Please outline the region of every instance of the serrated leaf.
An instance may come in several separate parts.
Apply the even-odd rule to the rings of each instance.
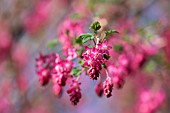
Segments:
[[[78,76],[81,74],[81,69],[78,67],[74,67],[71,72],[71,75],[73,75],[77,77]]]
[[[95,22],[90,25],[90,29],[94,30],[95,31],[99,30],[101,27],[100,23],[97,21]]]
[[[51,49],[55,47],[55,46],[59,44],[58,40],[56,39],[55,39],[51,41],[47,44],[47,47]]]
[[[111,57],[105,54],[103,54],[103,57],[107,60]]]
[[[82,43],[84,43],[90,40],[93,40],[94,39],[94,35],[93,34],[87,33],[88,34],[83,34],[79,37],[82,39]]]
[[[120,52],[124,50],[123,46],[120,44],[115,44],[113,47],[116,52]]]
[[[120,33],[118,31],[114,30],[107,30],[109,31],[105,31],[106,36],[110,35],[114,33]]]

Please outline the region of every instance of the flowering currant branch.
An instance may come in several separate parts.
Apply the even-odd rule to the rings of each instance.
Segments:
[[[80,86],[81,82],[80,84],[78,81],[81,75],[85,70],[88,74],[91,80],[97,80],[100,75],[102,68],[104,64],[106,68],[106,63],[109,59],[110,58],[109,51],[112,47],[107,45],[107,43],[106,39],[101,40],[102,38],[98,36],[98,32],[97,32],[101,27],[99,22],[95,22],[89,27],[94,31],[94,35],[90,33],[82,34],[78,37],[74,39],[73,39],[73,35],[76,30],[77,29],[76,26],[80,27],[78,23],[73,23],[69,20],[65,29],[61,31],[61,38],[66,36],[66,39],[59,40],[62,44],[68,43],[68,45],[63,45],[67,47],[63,47],[64,54],[66,54],[66,58],[62,59],[58,54],[54,54],[44,55],[40,54],[40,57],[36,59],[37,63],[36,66],[38,70],[37,71],[41,85],[45,85],[48,84],[49,80],[52,79],[54,86],[54,91],[56,95],[60,95],[60,93],[65,85],[67,85],[67,79],[73,79],[70,87],[67,91],[67,92],[70,96],[70,100],[75,106],[78,102],[81,97]],[[108,77],[101,88],[104,89],[104,94],[108,97],[112,96],[111,95],[112,90],[113,86],[112,79]],[[91,40],[93,40],[95,46],[91,48],[85,45],[86,46],[82,45]],[[73,59],[80,59],[79,61],[80,65],[78,67],[74,67],[74,64]],[[85,50],[78,55],[77,53],[80,48]],[[68,41],[66,42],[67,38],[69,40],[74,40],[74,44]],[[56,40],[53,44],[51,41],[52,47],[53,47],[57,41]],[[76,77],[75,79],[74,81],[74,76]],[[79,45],[80,46],[75,46],[75,45]],[[79,48],[74,48],[74,47],[78,47]],[[108,76],[108,72],[107,71],[107,76]],[[49,47],[51,47],[50,44]],[[66,50],[67,52],[64,51]]]
[[[149,56],[142,48],[138,49],[139,47],[135,49],[133,42],[129,44],[124,40],[120,38],[110,38],[110,35],[119,33],[118,31],[114,30],[103,31],[99,31],[101,27],[100,22],[95,22],[90,25],[90,29],[93,30],[93,33],[83,33],[83,28],[81,22],[75,22],[69,19],[67,19],[64,23],[59,31],[59,41],[57,41],[50,43],[49,47],[52,47],[59,42],[62,44],[62,49],[64,57],[61,58],[59,54],[54,54],[54,53],[46,55],[40,54],[39,58],[36,59],[37,75],[38,73],[40,83],[43,86],[47,85],[50,80],[52,80],[54,93],[58,96],[62,94],[61,93],[63,88],[70,83],[70,79],[72,82],[70,86],[67,91],[70,97],[70,100],[74,106],[80,101],[82,95],[80,86],[81,84],[79,81],[80,76],[82,76],[84,71],[88,75],[90,79],[94,80],[98,80],[98,81],[95,87],[96,94],[101,97],[104,94],[108,98],[112,96],[112,92],[114,88],[118,89],[122,88],[125,82],[125,77],[139,69],[142,66]],[[87,45],[92,43],[90,42],[93,41],[94,45]],[[102,73],[103,70],[105,70],[105,74]]]

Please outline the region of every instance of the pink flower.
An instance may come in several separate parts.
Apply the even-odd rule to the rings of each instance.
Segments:
[[[80,87],[79,87],[81,83],[80,83],[77,81],[73,80],[71,85],[69,89],[68,88],[67,92],[70,96],[70,101],[71,101],[73,105],[77,105],[77,104],[79,101],[81,97]]]
[[[121,66],[109,65],[108,68],[109,73],[113,76],[116,75],[121,75],[125,74],[125,70],[126,71],[123,66]]]
[[[106,40],[103,41],[103,42],[96,45],[96,47],[90,48],[86,47],[88,46],[83,47],[87,50],[82,54],[84,62],[84,66],[86,66],[90,69],[88,69],[88,74],[89,74],[91,79],[96,80],[97,80],[98,76],[99,78],[100,71],[102,68],[102,64],[105,64],[107,62],[108,58],[105,57],[110,57],[109,55],[109,51],[111,48],[112,47],[108,46]]]
[[[52,78],[54,83],[56,83],[61,86],[65,86],[67,78],[69,78],[71,76],[70,73],[72,69],[73,65],[73,63],[71,61],[63,59],[60,59],[60,58],[58,55],[55,60],[55,64],[52,74]]]
[[[76,49],[74,48],[69,48],[68,51],[68,55],[67,60],[72,60],[76,58],[77,58],[77,56]]]
[[[39,81],[42,86],[43,86],[47,85],[49,81],[51,76],[50,75],[50,71],[46,69],[42,69],[37,72],[39,76]]]
[[[70,19],[67,19],[60,25],[58,35],[59,33],[59,40],[61,43],[63,47],[64,53],[68,51],[66,50],[72,47],[72,41],[78,36],[83,33],[83,28],[84,30],[81,20],[79,21],[74,21]]]
[[[56,96],[61,96],[62,91],[62,87],[57,84],[54,84],[53,87],[53,91]]]
[[[147,90],[149,91],[143,91],[140,96],[140,99],[138,108],[138,112],[141,113],[152,113],[156,111],[161,105],[165,99],[165,95],[164,92],[158,91],[160,92],[154,92]]]
[[[96,85],[95,90],[96,93],[100,98],[103,94],[103,84],[100,82],[99,81]]]
[[[118,61],[121,66],[126,67],[129,65],[129,59],[127,55],[123,54],[122,54],[118,57]]]
[[[91,79],[96,80],[97,80],[98,76],[99,78],[100,70],[96,69],[96,67],[90,67],[88,70],[88,72],[90,76]]]
[[[55,54],[51,53],[53,54],[43,55],[40,53],[39,58],[36,59],[36,65],[37,73],[39,76],[39,80],[41,85],[43,86],[47,84],[48,84],[49,81],[51,77],[51,71],[53,70],[55,61],[55,56],[56,58]]]
[[[121,76],[116,75],[112,78],[114,86],[114,87],[118,89],[122,88],[125,82],[123,77]]]
[[[108,96],[106,97],[108,98],[112,96],[112,93],[111,95],[113,88],[113,82],[111,78],[109,77],[107,77],[105,81],[103,83],[104,95]]]
[[[108,55],[109,57],[109,50],[113,48],[112,47],[108,45],[106,40],[103,41],[103,42],[96,45],[96,48],[100,50],[101,50],[102,53]]]

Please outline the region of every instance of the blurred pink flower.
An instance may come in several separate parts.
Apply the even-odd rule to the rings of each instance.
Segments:
[[[140,97],[138,109],[138,113],[153,113],[162,105],[164,100],[165,100],[165,96],[164,92],[160,91],[158,92],[154,92],[147,90],[149,91],[145,91],[141,92]]]

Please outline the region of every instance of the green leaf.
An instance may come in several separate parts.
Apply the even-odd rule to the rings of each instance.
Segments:
[[[81,66],[85,63],[84,62],[83,60],[79,60],[78,62]]]
[[[59,43],[57,39],[53,39],[55,40],[50,41],[47,45],[48,48],[53,49],[56,45],[60,44]]]
[[[102,67],[106,69],[107,68],[106,64],[102,64]]]
[[[94,39],[94,35],[93,34],[87,33],[88,34],[83,34],[79,37],[82,39],[82,43],[84,43],[90,40],[93,40]]]
[[[114,30],[107,30],[109,31],[105,31],[106,36],[110,35],[114,33],[120,33],[118,31]]]
[[[78,37],[77,36],[73,43],[76,44],[82,45],[82,38]]]
[[[95,22],[90,25],[90,29],[94,30],[95,31],[99,30],[101,27],[100,23],[97,21]]]
[[[103,54],[103,57],[107,60],[111,57],[105,54]]]
[[[84,52],[84,48],[79,48],[81,49],[77,49],[77,54],[80,56],[82,56],[83,50]]]
[[[93,46],[89,44],[90,45],[86,45],[90,48],[93,48]]]
[[[71,75],[73,75],[77,77],[78,76],[81,74],[81,69],[78,67],[74,67],[71,72]]]
[[[123,46],[120,44],[115,44],[113,47],[116,52],[120,52],[124,50]]]

